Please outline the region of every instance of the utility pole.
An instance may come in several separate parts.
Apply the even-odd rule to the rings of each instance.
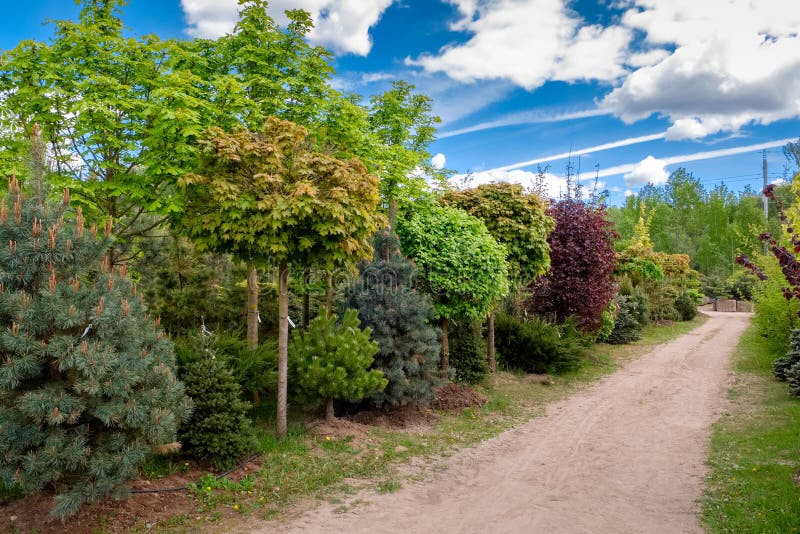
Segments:
[[[765,190],[767,183],[767,163],[766,150],[762,150],[762,164],[763,186]],[[768,199],[764,193],[762,188],[762,196],[764,213],[765,221],[765,228],[768,223]],[[764,255],[768,255],[768,246],[766,240],[763,244],[764,250]]]

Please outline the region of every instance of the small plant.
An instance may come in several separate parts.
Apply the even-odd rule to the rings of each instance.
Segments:
[[[528,320],[520,320],[507,315],[498,313],[495,319],[496,342],[501,361],[511,368],[531,373],[548,374],[573,370],[579,367],[585,353],[584,340],[573,322],[568,322],[562,325],[553,324],[540,317],[534,317]]]
[[[681,321],[689,321],[693,319],[697,316],[697,304],[690,294],[686,291],[679,294],[675,300],[674,307],[680,315]]]
[[[207,338],[203,346],[199,347],[201,357],[187,366],[182,377],[186,385],[187,393],[194,399],[195,410],[191,418],[181,429],[182,438],[187,451],[200,459],[210,461],[219,467],[230,466],[257,446],[252,424],[247,415],[249,404],[241,399],[241,388],[223,361],[215,356],[208,348],[213,341]]]
[[[486,345],[481,334],[481,325],[479,321],[461,320],[451,330],[451,347],[450,360],[451,368],[454,372],[454,381],[469,384],[477,384],[484,380],[489,370],[486,354]]]
[[[606,343],[613,344],[627,344],[641,339],[642,326],[636,318],[639,312],[638,308],[642,304],[632,297],[617,295],[618,312],[615,321],[613,330],[606,340]]]
[[[787,381],[789,377],[788,375],[790,370],[791,369],[800,362],[800,330],[793,330],[791,335],[790,348],[789,352],[785,355],[774,360],[773,365],[773,373],[778,380],[783,381]]]
[[[347,309],[338,325],[335,314],[329,318],[319,317],[313,320],[306,331],[295,331],[290,351],[297,379],[300,396],[310,402],[326,401],[326,420],[330,421],[334,419],[334,399],[346,399],[352,401],[357,401],[374,392],[380,391],[386,387],[387,381],[382,372],[370,368],[378,351],[378,346],[371,338],[371,328],[361,329],[357,310]]]

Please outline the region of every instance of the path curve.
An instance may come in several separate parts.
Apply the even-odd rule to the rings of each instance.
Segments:
[[[749,315],[713,313],[708,321],[691,332],[659,346],[593,386],[549,406],[546,414],[472,448],[459,451],[448,462],[448,469],[426,482],[406,486],[394,493],[368,496],[369,504],[359,505],[340,515],[329,506],[310,511],[285,527],[290,532],[336,533],[571,533],[702,533],[697,517],[702,489],[710,427],[724,407],[725,390],[729,380],[729,358],[749,320]]]

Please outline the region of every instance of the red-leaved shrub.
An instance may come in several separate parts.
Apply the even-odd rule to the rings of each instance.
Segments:
[[[551,270],[531,285],[532,294],[527,307],[528,311],[541,315],[553,316],[560,322],[571,316],[577,317],[584,332],[594,330],[600,325],[600,318],[616,291],[613,275],[615,263],[615,255],[612,240],[617,236],[612,222],[607,219],[607,214],[604,206],[596,206],[574,198],[566,198],[552,205],[548,211],[557,224],[548,238],[550,248]]]

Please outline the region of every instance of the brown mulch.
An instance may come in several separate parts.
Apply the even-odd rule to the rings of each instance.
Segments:
[[[422,428],[427,428],[432,424],[438,422],[440,418],[430,408],[413,405],[409,405],[388,410],[375,409],[362,411],[354,415],[352,419],[357,422],[365,425],[381,427],[391,429],[418,430]]]
[[[155,493],[133,493],[126,499],[118,500],[107,498],[102,501],[83,506],[75,515],[63,522],[49,514],[54,504],[54,491],[40,491],[0,506],[0,532],[48,534],[62,533],[77,534],[89,534],[97,532],[118,533],[130,532],[135,527],[147,527],[180,515],[195,517],[198,513],[194,497],[186,490]],[[179,487],[198,480],[210,470],[192,464],[188,471],[174,474],[151,481],[144,479],[135,480],[130,485],[130,489],[159,489]],[[227,476],[229,480],[236,481],[260,468],[257,461],[245,465]],[[223,517],[237,513],[219,507]]]
[[[442,411],[453,412],[460,411],[464,409],[481,406],[487,402],[487,398],[485,396],[466,385],[453,383],[450,383],[435,389],[435,398],[431,405],[433,409]]]

